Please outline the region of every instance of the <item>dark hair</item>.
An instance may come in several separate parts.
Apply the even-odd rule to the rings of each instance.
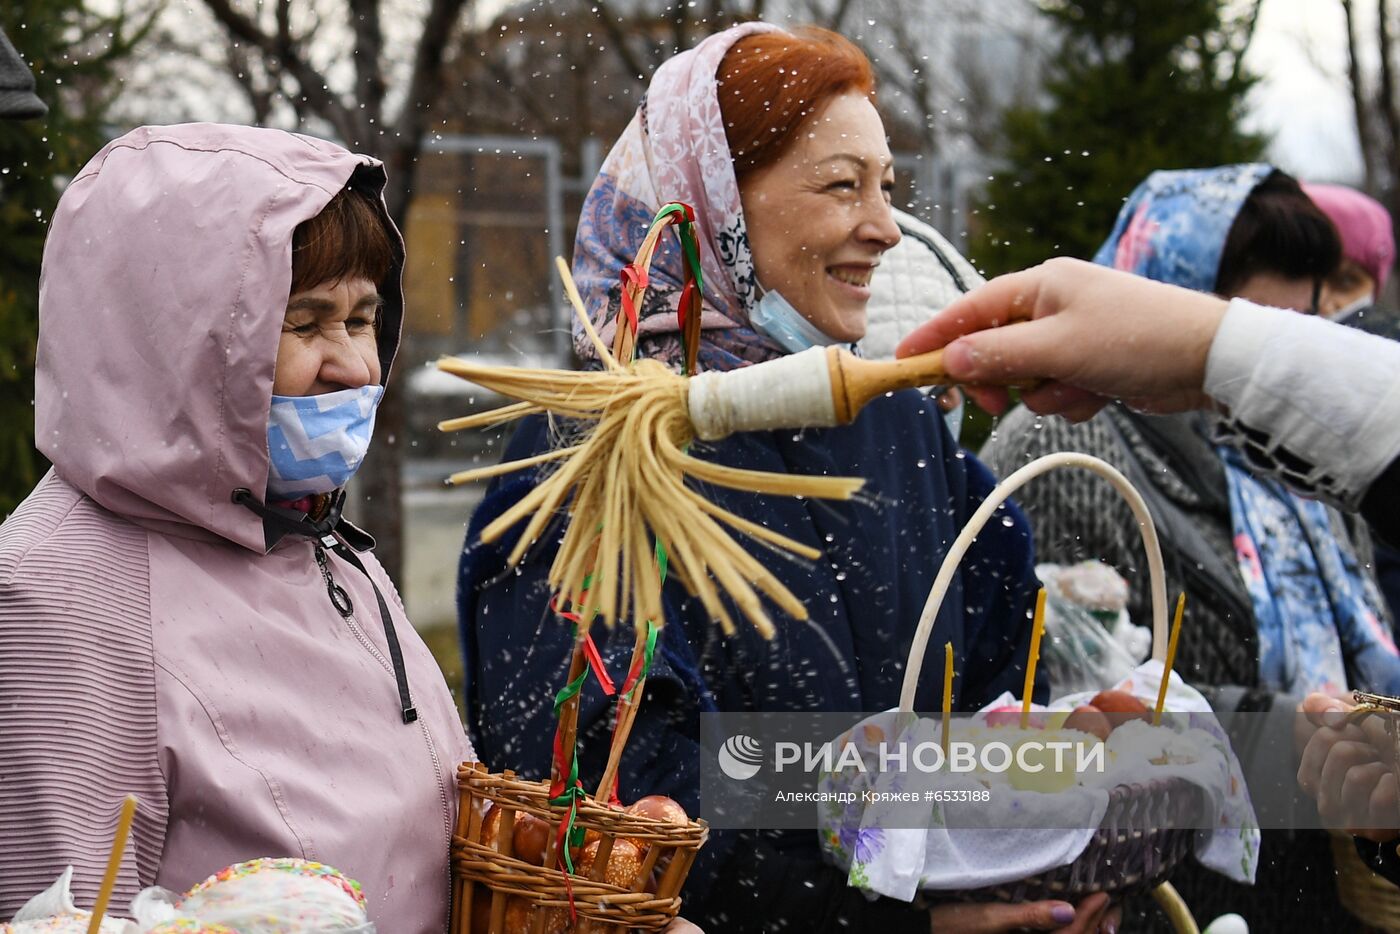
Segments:
[[[291,295],[326,282],[338,282],[348,278],[362,277],[378,285],[385,279],[393,265],[395,256],[394,246],[386,225],[372,196],[358,189],[346,188],[340,191],[318,215],[298,225],[293,233]]]
[[[758,33],[740,39],[725,53],[717,72],[718,96],[736,176],[742,179],[746,174],[777,161],[793,143],[800,128],[831,99],[852,89],[875,101],[875,80],[871,64],[860,48],[838,33],[810,26],[791,32],[777,31]]]
[[[1214,291],[1223,296],[1234,295],[1242,285],[1257,273],[1272,273],[1291,279],[1311,279],[1316,285],[1334,273],[1342,258],[1341,240],[1331,221],[1303,191],[1296,180],[1288,174],[1275,170],[1253,189],[1242,206],[1231,227],[1221,254]]]

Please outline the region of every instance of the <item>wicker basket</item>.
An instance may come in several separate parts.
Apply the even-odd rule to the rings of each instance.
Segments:
[[[1051,899],[1075,900],[1097,892],[1107,892],[1117,896],[1144,893],[1156,888],[1191,852],[1195,831],[1191,828],[1201,812],[1203,792],[1198,786],[1180,779],[1164,779],[1141,785],[1119,785],[1110,791],[1108,808],[1102,823],[1085,849],[1073,863],[1008,884],[956,893],[960,899],[1017,902]]]
[[[639,629],[633,653],[633,668],[640,676],[619,692],[613,733],[603,777],[591,798],[583,794],[575,776],[579,696],[577,690],[560,703],[557,742],[565,757],[554,762],[554,781],[525,781],[508,771],[494,774],[481,763],[463,763],[458,769],[459,811],[452,843],[452,934],[620,934],[625,930],[658,931],[675,918],[681,905],[679,891],[708,833],[707,823],[693,819],[681,824],[624,812],[615,797],[617,769],[644,693],[647,636]],[[537,863],[514,854],[516,824],[525,814],[545,822],[549,839]],[[587,665],[586,632],[577,626],[567,683],[580,685]],[[568,848],[573,872],[565,872],[563,853],[569,823],[582,839]],[[493,841],[484,832],[490,809],[498,810]],[[576,793],[567,801],[556,795],[572,781]],[[620,840],[637,849],[635,853],[617,853]],[[629,874],[625,863],[640,861]]]
[[[1123,894],[1157,889],[1190,852],[1204,802],[1203,791],[1189,782],[1173,778],[1113,788],[1102,824],[1080,856],[1070,864],[1008,884],[940,894],[952,899],[1022,901],[1050,898],[1077,898],[1100,892]],[[1122,494],[1138,520],[1148,559],[1153,606],[1154,657],[1165,660],[1167,645],[1167,622],[1164,569],[1155,528],[1145,502],[1122,474],[1100,459],[1077,453],[1062,453],[1045,456],[1022,467],[996,487],[974,514],[948,552],[936,578],[912,643],[901,696],[901,710],[912,711],[920,670],[931,631],[956,568],[985,524],[1014,491],[1039,474],[1062,467],[1087,468],[1107,480]],[[1179,930],[1195,930],[1194,923],[1177,925]]]
[[[1345,832],[1330,831],[1330,839],[1339,899],[1344,907],[1365,924],[1376,930],[1400,933],[1400,889],[1376,873],[1362,861],[1356,850],[1353,837]]]
[[[478,763],[465,763],[459,769],[460,811],[452,846],[453,892],[452,934],[555,934],[568,930],[616,934],[628,929],[661,930],[677,915],[680,905],[679,890],[708,832],[703,820],[680,825],[626,813],[587,798],[579,806],[574,825],[587,831],[589,841],[598,840],[598,852],[590,875],[570,875],[556,868],[559,823],[568,819],[568,808],[550,804],[549,783],[519,780],[510,772],[496,775]],[[528,863],[512,855],[513,825],[522,812],[547,821],[551,830],[543,865]],[[643,851],[641,870],[630,887],[615,886],[604,878],[615,843],[624,839],[640,844]],[[500,827],[493,847],[482,842],[483,815],[489,804],[501,809]]]

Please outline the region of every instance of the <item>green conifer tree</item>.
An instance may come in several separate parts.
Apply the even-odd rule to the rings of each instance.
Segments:
[[[44,241],[62,187],[110,137],[104,122],[108,104],[120,88],[115,68],[148,29],[154,16],[148,12],[137,23],[122,4],[110,16],[90,12],[81,0],[0,0],[0,25],[35,74],[36,92],[49,108],[47,116],[33,120],[0,122],[0,518],[6,517],[37,482],[46,465],[34,447],[34,359],[36,346],[39,275]]]
[[[1256,79],[1241,66],[1259,6],[1210,0],[1047,0],[1040,7],[1058,26],[1060,46],[1049,63],[1043,99],[1035,106],[1015,108],[1004,114],[998,170],[986,188],[971,250],[980,267],[996,274],[1033,265],[1057,254],[1089,258],[1109,233],[1122,202],[1152,170],[1210,166],[1259,159],[1265,140],[1240,129],[1246,94]]]

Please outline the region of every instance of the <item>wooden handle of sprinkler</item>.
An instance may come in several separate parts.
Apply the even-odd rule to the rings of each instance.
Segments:
[[[851,422],[865,405],[877,396],[892,391],[949,382],[949,377],[943,366],[941,350],[897,360],[864,360],[837,346],[827,348],[827,359],[836,418],[841,425]]]

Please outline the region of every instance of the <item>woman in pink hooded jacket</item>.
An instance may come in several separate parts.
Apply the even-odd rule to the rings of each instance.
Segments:
[[[107,145],[70,184],[53,219],[42,268],[35,437],[54,468],[0,529],[0,920],[74,864],[77,901],[90,905],[100,881],[120,801],[132,792],[141,802],[112,905],[119,909],[144,885],[182,890],[229,863],[260,856],[298,856],[330,863],[364,885],[371,918],[388,934],[442,931],[446,928],[449,836],[455,817],[454,768],[472,753],[438,666],[407,620],[393,585],[369,550],[373,540],[340,517],[341,487],[360,462],[398,343],[402,312],[402,241],[382,208],[382,165],[323,141],[271,130],[209,125],[138,129]]]

